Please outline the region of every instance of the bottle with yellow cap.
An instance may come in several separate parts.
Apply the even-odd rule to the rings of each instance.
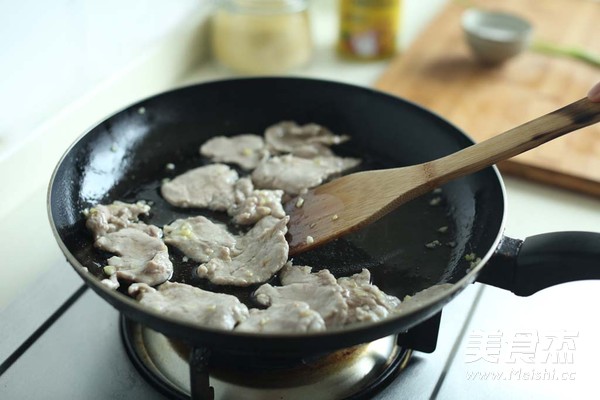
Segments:
[[[372,60],[388,58],[396,54],[401,8],[401,0],[339,0],[340,28],[337,49],[342,56],[355,59]]]

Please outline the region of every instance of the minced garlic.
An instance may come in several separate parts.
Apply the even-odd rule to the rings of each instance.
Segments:
[[[103,268],[103,272],[107,275],[110,276],[116,273],[116,268],[113,266],[108,265]]]
[[[476,258],[477,257],[475,253],[472,253],[465,255],[464,259],[467,261],[474,261]]]
[[[429,205],[433,206],[437,206],[441,204],[442,198],[440,197],[434,197],[429,201]]]
[[[426,244],[425,245],[426,248],[432,249],[438,247],[442,245],[438,240],[435,240]]]

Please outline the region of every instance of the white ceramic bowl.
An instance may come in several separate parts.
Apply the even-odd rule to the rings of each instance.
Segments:
[[[467,9],[462,16],[462,27],[468,44],[476,58],[480,61],[486,64],[499,64],[518,54],[529,46],[532,34],[532,27],[529,22],[513,14],[475,9]]]

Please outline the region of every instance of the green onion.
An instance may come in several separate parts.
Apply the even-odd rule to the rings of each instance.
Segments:
[[[564,46],[542,41],[536,41],[531,45],[530,49],[537,52],[552,55],[567,57],[573,58],[587,63],[593,66],[600,67],[600,54],[594,53],[588,50],[579,47],[569,46]]]

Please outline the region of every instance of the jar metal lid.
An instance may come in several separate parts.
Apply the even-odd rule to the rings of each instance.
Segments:
[[[256,14],[271,14],[290,13],[301,12],[307,9],[307,0],[216,0],[217,5],[223,9],[233,13]]]

